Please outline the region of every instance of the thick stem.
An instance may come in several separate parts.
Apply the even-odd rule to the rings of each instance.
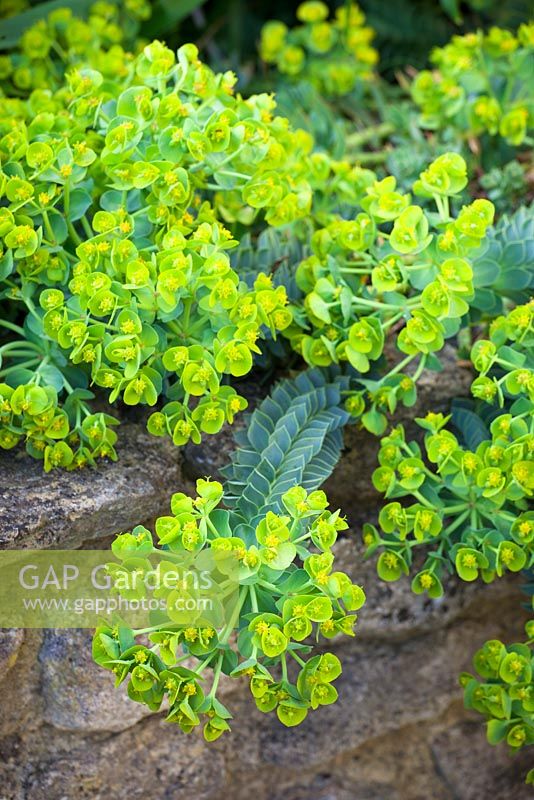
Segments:
[[[423,505],[428,508],[433,510],[434,506],[417,490],[413,490],[415,491],[412,491],[412,495]]]
[[[292,650],[288,650],[289,654],[303,667],[305,667],[306,663],[306,662]]]
[[[248,586],[241,587],[239,597],[231,616],[220,637],[220,643],[225,644],[228,640],[233,630],[235,629],[238,618],[245,601],[248,595]]]
[[[0,376],[4,377],[5,376],[17,370],[17,369],[26,368],[38,364],[40,359],[36,358],[23,362],[17,364],[0,371]]]
[[[6,320],[0,319],[0,326],[8,329],[12,331],[17,333],[23,337],[27,336],[24,329],[20,326]]]
[[[418,354],[412,354],[414,355],[409,355],[396,365],[393,369],[389,371],[387,377],[394,375],[403,370],[405,366],[407,366]]]
[[[388,136],[393,132],[394,128],[391,123],[384,122],[375,126],[371,126],[362,131],[359,131],[349,135],[345,140],[346,145],[348,150],[352,147],[358,147],[376,138],[384,138]]]
[[[282,680],[284,683],[288,683],[287,661],[287,658],[286,653],[283,653],[281,657],[282,676]]]
[[[249,592],[250,594],[252,611],[255,613],[259,612],[258,611],[258,604],[256,592],[254,584],[249,587]]]
[[[467,518],[471,511],[467,510],[457,518],[453,523],[443,530],[442,535],[446,535],[450,536]]]
[[[217,663],[214,669],[214,674],[213,681],[211,689],[209,693],[209,698],[214,698],[216,694],[221,674],[224,655],[223,653],[220,653],[218,657]]]

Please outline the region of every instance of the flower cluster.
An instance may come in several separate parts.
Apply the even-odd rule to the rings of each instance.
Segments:
[[[489,582],[507,572],[534,574],[534,302],[526,303],[532,284],[532,234],[527,207],[492,226],[494,213],[528,196],[528,154],[512,150],[532,144],[533,107],[530,80],[534,25],[521,25],[516,35],[498,28],[454,38],[411,83],[412,102],[375,73],[374,34],[355,2],[340,3],[333,16],[323,0],[301,2],[294,28],[276,20],[264,24],[259,44],[264,76],[278,87],[282,116],[271,93],[240,95],[233,71],[215,72],[201,60],[193,43],[177,49],[139,38],[153,10],[150,0],[83,3],[86,20],[58,7],[23,31],[16,47],[0,56],[0,449],[22,446],[49,469],[73,469],[116,457],[117,424],[93,389],[111,404],[149,407],[148,430],[181,446],[217,433],[248,405],[232,385],[255,367],[297,367],[297,374],[276,385],[235,438],[239,448],[222,472],[228,482],[197,480],[197,495],[173,494],[169,513],[156,519],[154,534],[142,525],[116,537],[107,571],[116,608],[128,611],[95,630],[93,659],[127,685],[128,697],[166,715],[186,733],[200,727],[210,743],[230,729],[231,712],[221,701],[221,680],[247,678],[255,707],[292,728],[312,711],[335,702],[342,663],[328,648],[331,638],[352,635],[366,594],[335,563],[335,540],[349,525],[319,488],[339,460],[348,417],[382,438],[373,484],[386,498],[376,525],[363,525],[367,557],[378,552],[377,575],[389,582],[411,574],[413,592],[439,599],[446,573]],[[490,743],[506,740],[514,750],[534,742],[533,622],[528,623],[526,644],[487,643],[474,657],[478,676],[462,675],[466,704],[486,716]],[[417,381],[425,369],[438,369],[445,339],[472,353],[474,400],[455,400],[450,416],[432,412],[416,420],[425,435],[408,442],[402,425],[387,432],[389,414],[416,402]],[[157,3],[167,30],[196,4]],[[468,165],[478,153],[483,167],[496,167],[479,180],[470,202]],[[32,6],[25,0],[6,0],[5,13]],[[143,606],[142,626],[130,616],[128,604]],[[209,576],[205,592],[194,578]]]
[[[474,655],[473,664],[477,674],[461,673],[460,682],[464,690],[465,706],[483,715],[487,721],[487,733],[488,743],[495,745],[505,740],[513,752],[523,747],[534,744],[534,682],[533,678],[534,660],[534,621],[528,621],[525,627],[527,642],[507,645],[498,640],[490,640]],[[530,770],[527,777],[527,783],[534,783],[534,770]]]
[[[309,0],[298,6],[296,14],[301,24],[289,30],[283,22],[272,21],[265,24],[261,32],[260,55],[265,62],[276,65],[279,71],[290,78],[306,79],[316,86],[322,93],[333,96],[349,94],[358,82],[371,80],[373,74],[372,70],[378,59],[378,52],[370,45],[375,32],[365,25],[365,16],[356,4],[350,2],[337,9],[335,19],[329,20],[329,7],[319,0]]]
[[[85,401],[93,396],[90,391],[79,389],[74,390],[62,406],[58,401],[58,395],[53,386],[40,386],[35,381],[27,384],[19,384],[15,389],[5,383],[0,383],[0,448],[7,450],[14,448],[21,440],[25,442],[27,452],[35,458],[42,460],[46,472],[59,467],[73,469],[95,464],[98,458],[117,459],[114,445],[118,437],[112,427],[118,423],[116,419],[104,413],[92,413]]]
[[[25,325],[5,320],[0,324],[20,338],[1,347],[5,365],[0,375],[12,388],[36,384],[62,394],[92,384],[109,390],[109,401],[153,405],[162,393],[171,403],[151,418],[149,429],[157,435],[170,434],[176,443],[200,440],[200,432],[215,433],[246,404],[225,381],[249,372],[260,339],[285,329],[292,320],[284,287],[273,288],[269,277],[260,274],[251,289],[231,268],[228,252],[239,244],[225,224],[247,225],[264,217],[266,225],[286,224],[308,213],[312,191],[306,178],[311,137],[291,130],[285,119],[273,117],[274,101],[269,95],[258,95],[245,100],[233,94],[234,74],[215,74],[199,60],[196,47],[187,44],[175,53],[156,41],[111,78],[86,65],[68,73],[65,84],[54,93],[34,90],[27,100],[2,98],[0,197],[0,295]],[[30,433],[27,424],[8,419],[6,445]],[[78,406],[74,415],[86,416],[86,406]],[[80,423],[72,433],[80,437]]]
[[[488,403],[497,403],[501,408],[514,399],[513,409],[522,412],[522,416],[527,417],[531,416],[534,410],[534,302],[516,307],[505,316],[497,317],[489,326],[490,338],[477,341],[471,350],[471,360],[479,375],[472,384],[471,391],[474,397]]]
[[[426,462],[418,443],[406,442],[402,425],[381,440],[378,466],[373,475],[373,485],[391,501],[382,508],[379,517],[380,533],[371,525],[365,526],[364,535],[368,555],[382,548],[377,567],[379,575],[386,580],[394,580],[409,572],[414,559],[414,551],[419,545],[432,546],[421,569],[413,579],[412,589],[436,597],[442,593],[440,577],[453,568],[463,580],[472,581],[480,576],[487,582],[509,570],[517,572],[534,564],[534,514],[528,510],[528,502],[534,495],[534,442],[533,385],[534,304],[516,307],[508,316],[496,319],[490,327],[492,339],[476,341],[471,354],[473,365],[481,374],[472,384],[473,395],[488,402],[498,399],[501,410],[492,419],[488,432],[478,436],[479,444],[471,448],[463,447],[455,434],[444,428],[450,418],[432,412],[416,422],[426,430],[424,445]],[[409,506],[394,499],[409,497],[417,502]]]
[[[502,137],[512,146],[521,146],[532,127],[534,118],[529,89],[534,38],[534,25],[523,24],[515,35],[506,30],[493,27],[487,33],[479,32],[453,37],[451,43],[434,51],[431,58],[436,67],[435,71],[421,71],[412,85],[412,97],[422,111],[421,124],[424,128],[437,129],[452,127],[463,135],[476,136],[483,134]]]
[[[412,590],[417,593],[427,592],[430,597],[439,597],[443,592],[441,579],[445,573],[455,571],[464,581],[473,581],[480,576],[488,582],[508,571],[517,572],[534,562],[534,517],[527,504],[534,493],[534,476],[532,418],[527,421],[520,415],[505,414],[497,417],[490,425],[491,439],[485,439],[473,450],[461,446],[456,436],[444,427],[449,418],[432,412],[424,418],[415,420],[425,429],[424,456],[417,442],[406,443],[402,425],[382,439],[379,455],[380,466],[373,473],[373,485],[390,500],[379,513],[380,533],[373,525],[365,525],[363,537],[369,555],[381,549],[376,568],[381,579],[392,581],[409,574],[419,547],[428,551],[424,562],[412,581]]]
[[[23,32],[18,49],[11,54],[0,56],[0,86],[7,95],[28,95],[34,90],[45,92],[61,88],[65,71],[81,64],[100,70],[107,78],[114,79],[117,75],[126,76],[133,57],[130,51],[135,49],[140,22],[150,17],[152,10],[149,0],[122,0],[112,3],[99,0],[90,7],[87,21],[74,15],[70,8],[57,8]]]
[[[312,254],[299,265],[296,275],[297,284],[305,294],[304,303],[292,307],[294,322],[284,332],[293,347],[310,365],[327,366],[333,363],[347,362],[361,375],[369,374],[369,378],[358,378],[362,388],[348,398],[346,408],[372,432],[382,434],[388,424],[384,411],[393,411],[399,401],[408,406],[415,402],[415,383],[430,358],[443,347],[444,339],[457,331],[474,295],[473,272],[468,259],[470,250],[479,247],[493,218],[493,205],[482,198],[462,208],[456,217],[450,216],[449,203],[467,184],[466,164],[461,156],[448,152],[430,164],[413,186],[414,193],[423,198],[432,198],[439,213],[428,212],[408,195],[397,191],[395,179],[391,176],[379,181],[366,175],[367,184],[360,203],[363,210],[352,219],[334,218],[327,226],[315,232],[311,238]],[[391,370],[380,369],[387,333],[401,327],[395,345],[406,357]],[[402,371],[417,357],[420,361],[415,374],[410,377]]]
[[[112,549],[119,562],[107,566],[112,576],[135,572],[138,579],[136,591],[117,588],[128,598],[144,596],[148,590],[144,578],[150,570],[150,555],[157,552],[164,557],[161,567],[171,569],[173,560],[186,554],[211,555],[214,564],[230,564],[222,570],[229,580],[220,584],[218,596],[224,595],[224,586],[233,579],[237,592],[229,614],[221,626],[192,621],[185,622],[174,610],[179,587],[168,581],[158,592],[166,600],[167,616],[146,630],[104,627],[96,630],[93,654],[98,663],[116,674],[118,684],[127,679],[129,697],[156,710],[166,698],[168,705],[168,721],[177,723],[186,734],[203,722],[204,737],[211,742],[229,728],[230,713],[216,697],[220,675],[247,676],[257,708],[264,712],[275,711],[282,724],[293,727],[303,721],[310,710],[335,702],[338,694],[332,683],[341,674],[341,663],[334,654],[322,652],[303,658],[314,650],[309,637],[328,640],[339,634],[353,636],[357,610],[365,603],[364,591],[345,574],[336,570],[332,550],[339,532],[348,526],[338,511],[330,513],[324,492],[293,487],[282,496],[284,515],[268,511],[257,524],[251,541],[236,535],[231,512],[217,508],[224,494],[221,483],[199,479],[196,499],[178,492],[171,500],[172,515],[161,517],[156,521],[157,549],[147,528],[139,527],[116,538]],[[209,694],[202,691],[201,683],[208,667],[215,673]],[[137,642],[137,637],[148,632],[151,647]],[[200,662],[194,669],[190,662],[195,659]]]

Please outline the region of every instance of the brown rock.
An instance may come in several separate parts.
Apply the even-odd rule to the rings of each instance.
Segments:
[[[39,654],[41,667],[43,711],[44,721],[57,728],[84,732],[101,731],[118,732],[135,725],[139,720],[151,713],[147,707],[133,702],[126,695],[125,684],[114,689],[114,675],[93,662],[91,652],[92,632],[87,630],[46,630]]]
[[[57,470],[44,475],[42,464],[21,453],[14,459],[11,452],[0,453],[0,472],[2,479],[0,490],[0,548],[77,548],[87,539],[95,540],[104,536],[126,530],[168,510],[171,493],[184,489],[180,451],[168,440],[155,439],[139,424],[126,424],[121,427],[121,435],[118,448],[119,460],[99,465],[98,469],[87,469],[71,472]]]
[[[209,749],[201,739],[194,736],[186,737],[172,726],[165,726],[159,718],[152,718],[136,725],[122,734],[107,737],[65,738],[44,737],[34,743],[31,756],[25,765],[23,777],[18,780],[24,785],[24,800],[125,800],[186,800],[210,800],[223,794],[226,772],[222,755]]]
[[[42,635],[41,631],[25,630],[24,638],[17,651],[16,661],[0,683],[0,737],[22,736],[27,735],[41,724],[41,706],[39,672],[36,662],[36,658]],[[0,779],[0,790],[3,783]]]
[[[474,648],[489,638],[496,638],[506,632],[505,626],[493,619],[492,613],[489,619],[479,620],[464,619],[460,625],[398,643],[355,641],[335,649],[343,664],[343,674],[336,682],[340,697],[338,703],[311,713],[303,724],[293,729],[283,728],[273,716],[252,712],[252,723],[245,723],[240,714],[235,725],[235,745],[246,733],[246,724],[258,728],[263,762],[298,771],[308,769],[359,747],[377,737],[413,724],[429,724],[447,710],[450,705],[462,697],[457,682],[458,674],[469,667]]]
[[[523,800],[532,800],[533,788],[524,783],[525,776],[532,767],[532,756],[530,747],[512,757],[506,745],[491,746],[487,743],[484,727],[479,720],[465,720],[439,734],[432,742],[432,748],[437,768],[450,788],[452,797],[461,800]]]
[[[24,631],[21,629],[0,629],[0,683],[16,662],[19,650],[24,639]]]
[[[410,591],[410,578],[404,577],[395,582],[385,582],[379,579],[376,572],[376,555],[364,561],[359,526],[353,526],[352,533],[336,542],[333,549],[336,557],[335,569],[348,573],[353,582],[361,586],[366,593],[366,603],[358,613],[357,633],[359,638],[398,640],[410,638],[423,632],[429,632],[449,625],[460,617],[468,615],[480,606],[486,609],[493,607],[497,610],[501,603],[510,603],[519,610],[523,598],[520,593],[521,577],[509,575],[488,585],[481,582],[466,583],[454,575],[447,575],[443,578],[444,596],[435,600],[423,595],[417,595]]]

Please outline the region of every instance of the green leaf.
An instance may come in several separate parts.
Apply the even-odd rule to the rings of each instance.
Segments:
[[[471,410],[461,406],[453,402],[452,409],[452,422],[457,427],[461,434],[467,448],[472,451],[475,451],[481,442],[491,438],[490,432],[487,426],[477,413]]]
[[[88,191],[81,188],[76,188],[70,193],[69,216],[70,221],[75,221],[81,218],[87,211],[90,207],[93,201]]]
[[[495,745],[503,741],[507,734],[508,729],[510,725],[509,721],[505,721],[493,719],[487,723],[487,739],[490,744]]]
[[[13,260],[13,254],[11,250],[8,250],[5,254],[0,260],[0,280],[2,280],[9,276],[13,270],[14,261]]]
[[[51,386],[58,392],[62,390],[64,385],[64,379],[62,374],[58,368],[53,365],[49,364],[40,369],[40,373],[42,377],[42,384],[45,385]]]
[[[222,471],[227,480],[225,491],[226,503],[232,509],[231,524],[253,527],[268,510],[282,512],[282,494],[297,484],[309,491],[317,489],[331,473],[340,455],[342,443],[342,429],[350,417],[341,407],[341,391],[348,386],[348,379],[340,377],[337,371],[324,371],[313,369],[302,373],[295,379],[282,381],[252,414],[247,431],[236,434],[236,442],[239,448],[233,455],[231,464]]]
[[[370,432],[378,436],[382,435],[385,431],[387,426],[387,417],[374,407],[362,415],[361,421],[365,428]]]
[[[23,33],[30,27],[40,20],[48,16],[48,14],[57,9],[66,7],[64,0],[50,0],[34,6],[8,19],[2,20],[2,24],[0,32],[0,49],[6,49],[14,47],[18,42]],[[68,5],[74,16],[86,16],[90,8],[94,4],[94,0],[70,0]]]
[[[457,24],[461,24],[462,20],[462,17],[460,13],[459,3],[458,0],[440,0],[440,4],[447,15]]]

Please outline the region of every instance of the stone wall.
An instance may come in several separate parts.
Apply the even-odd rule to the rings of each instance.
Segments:
[[[361,520],[374,517],[377,499],[369,482],[377,441],[361,432],[348,430],[346,451],[327,489],[334,505],[341,505],[353,524],[352,534],[336,544],[340,566],[367,589],[368,601],[361,613],[356,638],[333,643],[345,666],[338,683],[340,702],[311,714],[301,727],[287,731],[273,716],[256,712],[244,682],[226,680],[222,687],[225,701],[235,713],[232,733],[209,746],[197,735],[187,736],[126,698],[123,690],[114,690],[110,674],[91,663],[89,631],[0,631],[0,800],[186,800],[389,800],[525,800],[533,795],[522,782],[530,761],[528,752],[512,759],[504,747],[489,747],[479,718],[463,709],[456,674],[469,667],[473,651],[490,637],[513,641],[522,628],[518,582],[508,577],[488,587],[448,580],[445,598],[435,602],[411,594],[407,581],[389,585],[377,581],[373,563],[362,563],[359,537]],[[147,435],[138,424],[122,426],[119,462],[94,471],[43,476],[39,465],[21,455],[0,457],[0,548],[52,547],[63,548],[106,546],[113,534],[166,512],[172,491],[192,489],[194,476],[208,473],[215,478],[229,440],[182,452]],[[449,358],[446,371],[423,381],[420,404],[435,410],[445,403],[451,385],[459,386],[456,365]],[[465,389],[470,379],[468,374],[460,378]]]

